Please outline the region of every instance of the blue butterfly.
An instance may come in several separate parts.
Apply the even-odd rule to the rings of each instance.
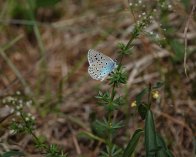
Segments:
[[[96,80],[99,80],[103,81],[117,66],[116,62],[114,61],[109,57],[97,51],[90,49],[88,52],[88,61],[89,63],[88,72],[91,77]]]

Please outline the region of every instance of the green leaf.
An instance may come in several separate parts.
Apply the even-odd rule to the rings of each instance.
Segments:
[[[122,157],[122,149],[117,146],[113,144],[109,147],[107,144],[106,149],[106,150],[101,152],[101,156],[99,157],[111,157],[109,156],[114,157]]]
[[[145,119],[146,115],[147,109],[145,105],[142,101],[143,96],[148,93],[149,89],[148,91],[148,88],[143,89],[138,95],[137,93],[136,100],[137,108],[140,115],[143,120]]]
[[[92,131],[96,133],[98,136],[103,137],[105,138],[107,129],[107,123],[106,125],[105,121],[94,120],[96,121],[92,122],[91,127],[92,125]]]
[[[127,82],[128,76],[126,71],[124,71],[121,65],[118,65],[117,69],[112,73],[111,77],[109,77],[110,83],[109,84],[114,86],[117,87],[121,84],[125,84]]]
[[[127,146],[124,151],[123,156],[124,157],[130,157],[135,150],[136,147],[138,143],[140,137],[143,133],[144,131],[141,129],[137,129],[134,133]]]
[[[143,89],[139,94],[137,94],[136,98],[136,102],[138,106],[141,104],[142,99],[144,95],[148,93],[148,88]]]
[[[170,45],[175,54],[173,57],[174,61],[178,62],[183,60],[184,56],[184,49],[185,49],[183,44],[179,42],[180,41],[173,39],[175,40],[172,40],[170,41]]]
[[[155,156],[156,152],[158,147],[157,148],[156,138],[156,134],[154,122],[153,115],[151,110],[148,110],[147,113],[145,123],[145,142],[146,156],[149,157]]]
[[[148,110],[145,104],[143,103],[142,103],[138,105],[138,111],[142,119],[144,120],[146,116],[147,110]]]
[[[158,82],[151,88],[156,89],[158,89],[162,87],[164,84],[164,82]]]
[[[9,152],[5,152],[2,156],[3,157],[12,157],[21,156],[19,157],[24,156],[24,155],[25,154],[19,151],[7,151]]]
[[[61,1],[59,0],[36,0],[36,7],[48,7],[53,6],[57,3]]]
[[[170,150],[168,149],[165,142],[162,137],[158,134],[156,134],[156,138],[158,147],[162,148],[158,151],[158,154],[157,152],[158,157],[174,157]]]
[[[89,139],[95,140],[105,143],[106,141],[104,139],[97,136],[90,132],[86,131],[80,131],[78,135],[78,137],[85,137]]]

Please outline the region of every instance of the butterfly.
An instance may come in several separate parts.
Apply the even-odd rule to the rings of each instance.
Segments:
[[[96,80],[100,80],[102,81],[112,72],[116,69],[117,65],[115,61],[114,61],[109,57],[105,55],[104,54],[94,50],[90,49],[88,52],[88,61],[89,63],[88,72],[91,77]]]

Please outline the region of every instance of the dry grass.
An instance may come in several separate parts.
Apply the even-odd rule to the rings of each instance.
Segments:
[[[95,112],[97,117],[103,116],[102,108],[95,105],[96,101],[94,97],[97,94],[98,88],[107,89],[104,83],[92,80],[87,73],[88,66],[86,57],[88,49],[94,48],[114,58],[116,57],[117,43],[129,41],[129,33],[133,28],[134,20],[128,9],[126,1],[115,0],[105,1],[85,1],[62,1],[53,9],[39,9],[37,13],[38,24],[42,39],[44,44],[46,57],[46,67],[42,68],[42,59],[40,56],[38,44],[34,34],[27,31],[26,20],[24,24],[19,21],[10,20],[10,14],[6,11],[7,6],[6,2],[0,2],[0,10],[4,10],[0,17],[0,40],[1,48],[8,58],[21,74],[21,79],[4,58],[0,57],[0,95],[2,96],[11,94],[18,90],[22,91],[34,98],[35,103],[30,112],[36,116],[37,122],[37,127],[36,134],[45,136],[49,142],[59,144],[70,157],[75,157],[81,155],[87,157],[94,157],[98,155],[101,143],[91,141],[81,138],[77,138],[77,134],[82,130],[91,130],[91,115]],[[196,81],[196,55],[193,53],[187,57],[186,64],[188,67],[189,78],[184,74],[183,61],[173,63],[171,59],[175,52],[169,46],[161,47],[143,34],[135,43],[133,55],[126,59],[124,62],[129,73],[128,84],[119,92],[124,93],[128,89],[128,102],[131,102],[139,91],[150,82],[165,81],[165,86],[161,91],[161,100],[159,105],[153,107],[156,119],[157,128],[165,138],[176,157],[190,157],[194,156],[194,147],[196,119]],[[6,128],[9,118],[1,123],[0,136],[0,151],[16,148],[28,153],[28,156],[41,156],[36,151],[32,145],[32,138],[28,135],[10,136]],[[177,29],[177,33],[170,37],[177,37],[180,41],[184,41],[183,33],[190,10],[186,11],[180,2],[175,1],[174,7],[174,11],[170,13],[171,26]],[[122,144],[128,140],[131,133],[137,128],[143,126],[143,123],[137,114],[135,110],[125,106],[122,110],[115,114],[121,118],[124,114],[130,117],[127,129],[119,133],[119,139],[117,143]],[[196,27],[194,18],[189,22],[189,27],[186,33],[187,47],[195,51]],[[154,22],[145,30],[150,31],[160,31],[159,23]],[[3,49],[4,45],[19,37],[22,37],[12,45]],[[143,151],[143,145],[138,150],[136,156],[144,156]],[[57,113],[52,111],[56,108],[60,110]],[[121,136],[125,131],[126,139]],[[2,112],[4,107],[0,106]],[[0,118],[3,117],[1,111]],[[55,17],[55,14],[61,14]]]

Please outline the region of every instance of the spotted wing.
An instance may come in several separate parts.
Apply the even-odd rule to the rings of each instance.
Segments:
[[[105,55],[104,54],[94,50],[90,49],[88,52],[88,61],[90,65],[95,62],[113,62],[113,60],[109,57]]]
[[[116,63],[114,62],[107,62],[107,64],[103,62],[101,62],[99,63],[98,61],[93,63],[89,66],[88,71],[89,74],[93,79],[98,80],[104,80],[104,78],[108,76],[114,69],[116,67]]]

